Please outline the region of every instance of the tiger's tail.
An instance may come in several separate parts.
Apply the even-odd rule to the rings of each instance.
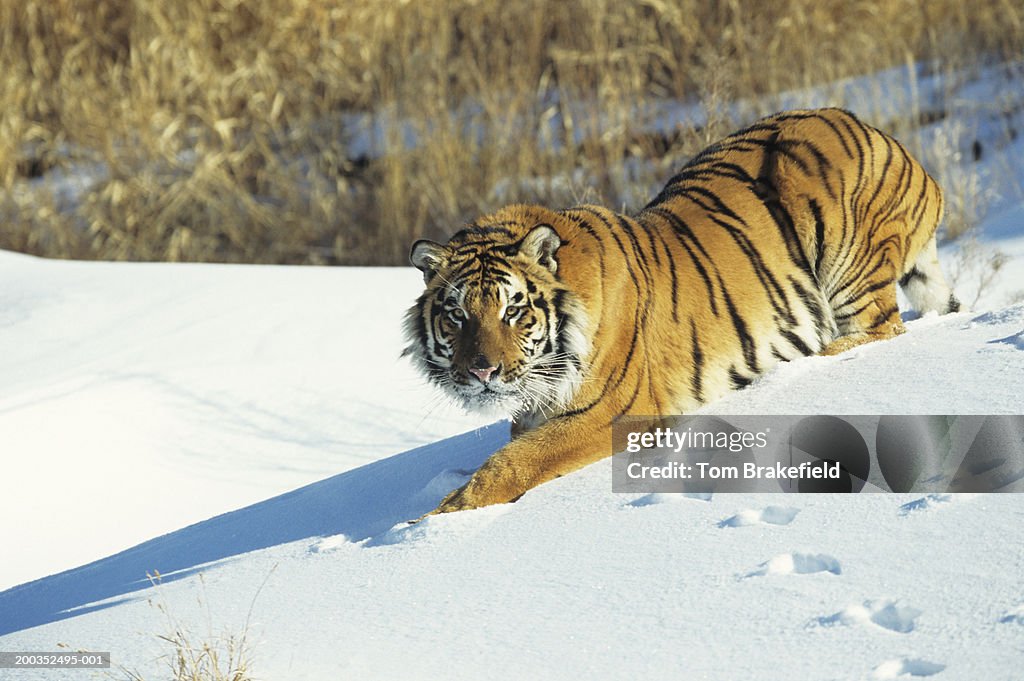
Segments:
[[[946,280],[939,266],[936,241],[934,233],[907,270],[899,280],[900,286],[915,310],[921,314],[933,311],[943,314],[960,311],[963,307]]]
[[[940,267],[937,253],[936,232],[944,212],[944,202],[941,189],[934,179],[926,174],[924,179],[925,189],[938,209],[935,220],[927,220],[918,225],[917,231],[928,238],[915,255],[911,253],[904,263],[898,282],[914,310],[923,315],[929,312],[944,314],[960,311],[962,306],[945,277]]]

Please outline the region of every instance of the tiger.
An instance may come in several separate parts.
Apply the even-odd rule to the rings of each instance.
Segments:
[[[944,211],[941,187],[898,141],[840,108],[778,112],[707,147],[682,167],[641,211],[629,216],[592,204],[557,210],[537,205],[510,205],[471,222],[443,244],[422,239],[411,245],[410,261],[423,275],[425,288],[405,317],[406,354],[427,379],[465,408],[511,416],[511,440],[488,459],[463,486],[449,493],[429,515],[514,501],[534,487],[613,454],[612,425],[620,416],[685,414],[748,384],[781,362],[816,354],[831,355],[905,332],[897,301],[897,283],[918,312],[956,313],[961,306],[939,267],[935,234]]]

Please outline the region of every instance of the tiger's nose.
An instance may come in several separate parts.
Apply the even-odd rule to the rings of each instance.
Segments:
[[[499,373],[499,367],[490,364],[490,361],[482,355],[479,355],[474,361],[472,366],[469,368],[469,372],[475,376],[483,383],[488,383],[492,376]]]
[[[471,367],[470,372],[478,378],[481,382],[486,383],[490,380],[491,375],[497,370],[497,367],[493,366],[479,369]]]

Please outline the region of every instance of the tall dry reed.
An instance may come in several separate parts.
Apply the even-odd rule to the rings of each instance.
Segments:
[[[361,264],[404,264],[408,241],[420,235],[440,237],[474,214],[517,199],[566,205],[583,198],[630,209],[698,146],[736,124],[723,103],[758,98],[918,61],[940,70],[1024,54],[1024,10],[1014,0],[872,2],[867,0],[677,1],[415,0],[0,0],[0,247],[59,257]],[[651,103],[668,99],[704,103],[708,121],[700,126],[650,132]],[[366,137],[352,121],[361,112],[377,123],[372,154],[354,146]]]

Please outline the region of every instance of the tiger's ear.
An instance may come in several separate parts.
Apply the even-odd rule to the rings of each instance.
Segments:
[[[425,283],[429,281],[437,271],[444,263],[447,252],[446,247],[431,240],[421,239],[413,243],[410,253],[410,262],[423,273]]]
[[[533,228],[521,242],[519,252],[529,258],[534,260],[554,273],[557,271],[557,263],[554,257],[555,253],[562,244],[561,239],[550,225],[542,224]]]

